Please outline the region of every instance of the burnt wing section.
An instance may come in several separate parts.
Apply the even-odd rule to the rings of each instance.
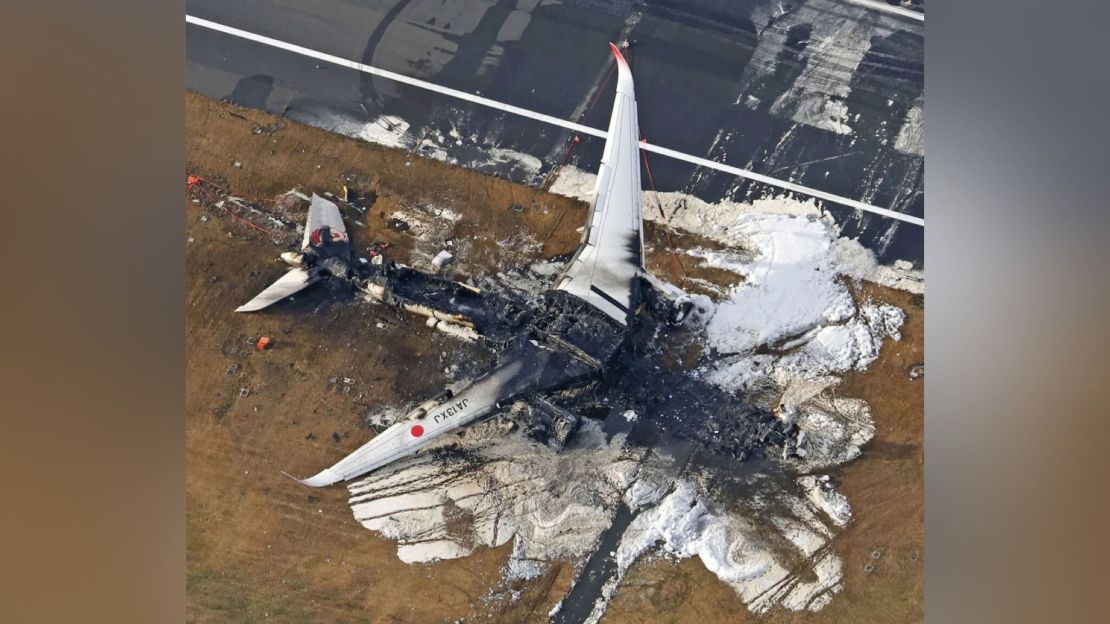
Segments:
[[[472,325],[479,334],[490,341],[498,343],[504,342],[515,336],[530,319],[531,315],[524,302],[508,293],[472,288],[451,280],[404,266],[390,264],[373,273],[366,281],[384,288],[388,294],[385,302],[397,305],[411,304],[428,308]]]
[[[625,339],[625,328],[595,307],[578,297],[562,290],[550,290],[545,295],[546,310],[534,325],[535,330],[543,339],[575,353],[599,370],[606,367]]]

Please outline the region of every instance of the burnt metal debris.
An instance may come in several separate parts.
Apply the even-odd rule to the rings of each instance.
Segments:
[[[690,440],[713,454],[740,460],[780,456],[785,445],[796,436],[795,425],[783,422],[772,413],[696,377],[683,367],[665,364],[675,351],[689,346],[690,333],[671,330],[691,312],[691,302],[674,303],[644,280],[639,286],[640,314],[630,314],[630,325],[623,326],[578,297],[561,290],[548,290],[540,303],[506,288],[476,288],[388,260],[378,265],[359,260],[348,240],[335,238],[325,229],[304,256],[305,267],[314,277],[342,279],[358,290],[380,292],[380,302],[405,309],[421,308],[449,321],[472,325],[480,343],[496,351],[498,363],[523,362],[521,370],[499,379],[501,401],[490,415],[503,414],[518,399],[532,407],[509,414],[529,436],[539,441],[562,445],[577,427],[579,415],[604,420],[607,433],[628,432],[632,442],[650,446],[664,439]],[[650,416],[631,423],[618,415],[629,408]]]
[[[498,402],[488,416],[508,414],[530,438],[560,447],[567,442],[583,417],[602,420],[607,433],[627,432],[632,442],[648,446],[672,440],[689,440],[714,455],[740,460],[779,456],[796,435],[795,426],[737,396],[701,380],[683,367],[665,364],[692,341],[689,332],[671,331],[692,313],[691,301],[676,302],[642,278],[634,283],[636,309],[629,311],[627,326],[621,325],[591,304],[564,290],[550,289],[540,299],[484,279],[476,287],[388,260],[388,242],[374,242],[368,250],[371,261],[359,256],[345,232],[325,225],[313,231],[298,260],[309,282],[325,281],[345,283],[355,291],[374,293],[376,302],[424,314],[450,325],[472,330],[471,338],[496,353],[499,368],[510,362],[523,364],[513,374],[499,376]],[[648,416],[631,423],[618,415],[629,408]]]

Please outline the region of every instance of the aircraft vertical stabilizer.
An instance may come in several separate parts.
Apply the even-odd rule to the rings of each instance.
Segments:
[[[616,46],[609,44],[618,66],[617,90],[605,148],[598,174],[595,196],[578,250],[556,283],[556,287],[582,298],[620,323],[627,323],[628,314],[637,304],[635,283],[642,271],[642,199],[640,174],[639,133],[636,104],[630,67]]]

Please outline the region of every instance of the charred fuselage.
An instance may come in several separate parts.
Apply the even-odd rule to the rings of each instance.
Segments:
[[[676,328],[690,315],[691,303],[674,301],[643,279],[634,294],[638,303],[624,326],[575,295],[558,289],[548,290],[539,306],[506,290],[481,289],[389,261],[376,264],[356,255],[349,243],[323,232],[303,256],[303,266],[316,276],[344,280],[376,302],[391,305],[429,317],[439,328],[459,327],[474,331],[474,337],[499,351],[498,366],[474,383],[483,385],[483,397],[490,402],[484,416],[495,414],[518,399],[539,397],[579,388],[582,392],[565,392],[552,402],[571,411],[605,417],[610,409],[636,409],[654,416],[635,428],[646,439],[662,434],[696,441],[713,452],[743,459],[768,448],[777,453],[791,433],[788,427],[771,413],[703,381],[680,366],[666,365],[666,348],[685,334]]]

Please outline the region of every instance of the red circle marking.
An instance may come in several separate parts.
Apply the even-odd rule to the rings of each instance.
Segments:
[[[420,424],[412,426],[410,433],[415,437],[421,437],[424,433],[424,428]]]

